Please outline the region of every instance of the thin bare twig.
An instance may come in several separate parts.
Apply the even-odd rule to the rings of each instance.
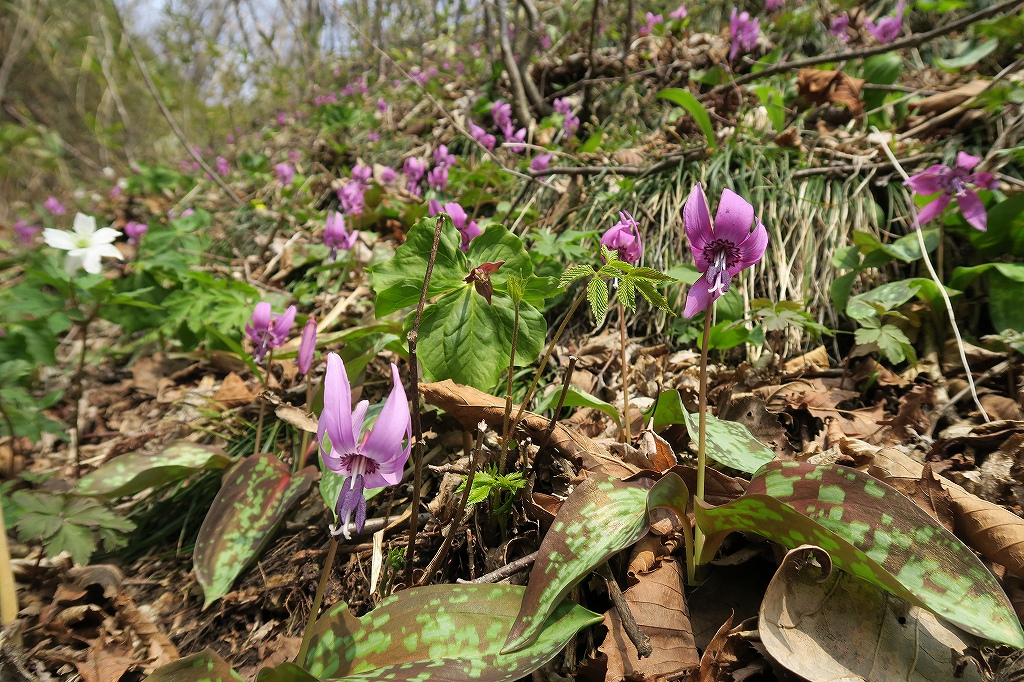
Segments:
[[[543,449],[547,444],[555,428],[560,412],[564,405],[565,398],[571,383],[571,379],[574,372],[575,366],[578,360],[577,356],[570,356],[557,403],[554,412],[540,444],[540,449]]]
[[[641,631],[617,582],[609,569],[607,562],[594,570],[605,580],[612,603],[615,607],[624,631],[637,650],[639,658],[649,657],[653,652],[653,647],[650,639],[645,633]]]
[[[530,568],[539,554],[539,550],[520,558],[490,573],[481,576],[471,581],[467,581],[460,579],[456,581],[461,584],[472,584],[495,583]]]
[[[792,61],[785,61],[767,66],[761,70],[742,75],[728,82],[716,86],[698,98],[704,100],[711,96],[740,86],[750,82],[784,72],[831,62],[859,59],[907,48],[913,48],[982,20],[995,16],[1004,11],[1012,10],[1024,4],[1024,0],[1004,0],[972,14],[929,31],[913,34],[905,38],[888,43],[837,53],[829,53]]]
[[[411,512],[405,583],[412,586],[415,552],[415,544],[418,522],[418,513],[420,501],[420,489],[422,484],[423,442],[423,435],[419,404],[418,363],[416,351],[419,329],[428,294],[429,284],[436,259],[440,238],[444,223],[445,213],[437,215],[431,251],[413,324],[407,336],[409,351],[411,414],[413,437],[415,441],[414,450],[414,480],[411,504]]]

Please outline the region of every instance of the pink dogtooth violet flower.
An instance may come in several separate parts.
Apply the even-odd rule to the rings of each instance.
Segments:
[[[13,230],[22,244],[31,244],[36,236],[41,230],[40,226],[33,225],[24,220],[17,220],[13,226]]]
[[[565,135],[570,137],[574,135],[580,124],[580,120],[578,116],[572,115],[567,115],[563,122],[563,130]]]
[[[429,187],[434,190],[440,192],[447,188],[449,180],[448,167],[441,165],[432,169],[427,175],[427,182]]]
[[[669,18],[676,20],[680,20],[687,17],[688,13],[687,9],[685,5],[680,5],[678,8],[669,14]]]
[[[390,167],[385,167],[381,172],[380,176],[381,182],[385,185],[389,185],[396,179],[397,175],[396,171]]]
[[[514,143],[524,142],[527,130],[523,128],[513,131],[513,127],[510,122],[502,131],[507,143],[508,143],[508,149],[514,153],[522,153],[525,149],[525,147]]]
[[[292,165],[288,163],[283,162],[275,165],[275,173],[278,180],[283,186],[289,186],[292,184],[294,177],[294,169]]]
[[[550,153],[544,153],[536,156],[531,162],[530,169],[536,172],[544,172],[548,170],[553,155]]]
[[[254,311],[245,326],[245,332],[255,346],[253,355],[257,364],[262,363],[269,350],[280,346],[286,342],[290,333],[297,310],[293,304],[283,314],[272,314],[271,304],[267,302],[260,302],[255,307]]]
[[[350,180],[338,191],[338,195],[342,210],[347,215],[357,216],[362,214],[364,209],[364,198],[365,186],[357,180]]]
[[[831,22],[829,32],[843,42],[847,42],[849,39],[847,32],[850,22],[849,14],[844,14],[834,17]]]
[[[377,101],[376,106],[377,110],[382,113],[386,113],[388,111],[389,107],[388,103],[383,97],[379,97]]]
[[[450,167],[456,163],[456,159],[455,155],[450,153],[446,145],[443,144],[434,150],[433,157],[434,161],[437,166]]]
[[[44,209],[53,215],[64,215],[66,212],[66,207],[58,200],[51,195],[43,204]]]
[[[900,34],[902,27],[903,15],[906,4],[904,0],[900,0],[897,7],[895,16],[887,16],[882,18],[876,23],[871,20],[865,20],[864,25],[867,30],[881,43],[889,43],[896,39]]]
[[[940,216],[954,197],[964,217],[970,225],[981,231],[987,231],[987,213],[981,200],[975,191],[969,188],[968,184],[985,189],[995,189],[999,181],[990,173],[984,172],[973,173],[969,172],[981,161],[980,157],[973,156],[959,151],[955,169],[938,163],[911,177],[905,183],[917,194],[926,196],[941,192],[935,199],[923,207],[918,214],[918,224],[922,225]]]
[[[219,175],[225,175],[229,174],[231,169],[229,163],[226,158],[219,156],[216,159],[216,170]]]
[[[380,134],[375,131],[371,131],[367,134],[367,138],[372,144],[380,141]]]
[[[642,244],[637,223],[627,211],[620,211],[620,221],[606,231],[599,242],[609,249],[617,251],[620,259],[625,262],[631,264],[637,263],[642,258]]]
[[[358,162],[357,165],[352,168],[351,175],[352,180],[358,182],[364,186],[368,186],[372,177],[372,168]]]
[[[491,115],[496,127],[501,128],[511,124],[511,105],[500,99],[493,103],[491,110]]]
[[[784,4],[784,0],[766,0],[765,5],[766,11],[770,12],[774,12],[782,8]]]
[[[492,134],[488,133],[485,129],[470,122],[469,126],[471,135],[475,141],[482,145],[489,151],[493,151],[496,144],[496,137]]]
[[[330,262],[334,261],[339,250],[349,250],[354,247],[358,236],[358,231],[354,230],[350,233],[346,229],[343,215],[335,211],[330,211],[326,221],[324,233],[324,243],[330,250],[328,258]]]
[[[345,476],[335,508],[338,524],[330,528],[332,535],[350,537],[349,526],[353,516],[356,534],[361,532],[366,521],[366,504],[363,490],[399,484],[411,450],[412,433],[410,411],[405,392],[395,365],[391,364],[393,387],[372,429],[363,434],[363,424],[369,401],[362,400],[353,410],[351,403],[351,387],[343,361],[337,353],[329,353],[327,360],[327,370],[324,382],[324,408],[319,420],[318,437],[323,463],[330,471]]]
[[[124,225],[124,233],[128,238],[128,243],[132,245],[136,245],[140,242],[141,238],[148,230],[148,225],[144,223],[140,223],[135,221],[130,221]]]
[[[555,113],[565,115],[570,115],[572,107],[570,101],[566,96],[561,98],[557,98],[552,102]]]
[[[689,288],[683,314],[688,318],[705,309],[714,301],[729,290],[731,277],[759,261],[764,255],[768,242],[767,229],[755,216],[753,206],[728,188],[723,190],[714,223],[711,220],[709,208],[702,185],[697,183],[683,206],[684,225],[696,266],[703,275]]]
[[[739,54],[751,52],[756,46],[757,40],[760,30],[759,20],[752,18],[748,12],[739,13],[734,7],[730,16],[731,47],[728,60],[733,61]]]
[[[426,171],[426,162],[416,157],[411,157],[406,159],[403,165],[403,170],[407,177],[409,183],[418,184],[423,177]]]
[[[647,24],[639,30],[639,35],[649,35],[657,24],[663,23],[664,19],[662,15],[660,14],[655,15],[654,13],[648,11],[645,16]]]
[[[299,372],[304,375],[308,374],[311,368],[314,357],[316,342],[317,327],[315,318],[310,316],[304,326],[301,338],[300,345],[297,357],[297,364]]]

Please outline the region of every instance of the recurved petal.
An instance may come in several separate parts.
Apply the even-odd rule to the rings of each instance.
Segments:
[[[711,239],[712,233],[712,226],[708,204],[701,183],[697,183],[693,188],[684,205],[683,214],[685,231],[695,258],[702,258],[703,251]],[[706,270],[706,264],[700,270]]]
[[[975,191],[969,189],[965,189],[964,193],[956,197],[957,201],[963,215],[969,224],[981,231],[987,231],[987,214],[983,204]]]
[[[249,324],[255,332],[264,332],[268,331],[270,326],[272,317],[271,313],[272,309],[269,302],[260,302],[255,306],[254,311],[249,320]]]
[[[980,188],[991,190],[997,189],[998,181],[993,174],[986,172],[979,172],[970,175],[965,178],[965,181],[974,185]]]
[[[73,231],[80,235],[89,236],[96,231],[96,223],[95,218],[81,213],[77,213],[73,223]]]
[[[967,171],[972,170],[981,160],[981,158],[976,156],[971,155],[964,152],[959,152],[957,156],[957,168]]]
[[[324,382],[324,409],[321,416],[320,438],[325,430],[330,439],[332,447],[340,452],[355,452],[356,444],[353,434],[350,382],[343,362],[338,353],[329,353],[327,363],[327,370]]]
[[[123,255],[115,245],[111,244],[97,244],[88,248],[89,251],[95,253],[101,257],[107,257],[116,258],[123,261]]]
[[[920,209],[918,213],[918,225],[923,226],[940,215],[949,203],[951,198],[949,194],[943,193],[934,200]]]
[[[768,243],[767,231],[764,225],[758,220],[755,228],[739,246],[739,260],[735,264],[728,268],[728,274],[732,276],[760,261],[764,254]]]
[[[66,250],[70,250],[76,248],[76,242],[71,233],[64,231],[51,228],[45,228],[43,234],[45,243],[51,247]]]
[[[708,308],[711,303],[718,297],[709,291],[710,287],[706,273],[692,285],[688,291],[683,314],[684,317],[691,318],[697,313]]]
[[[716,240],[725,239],[738,245],[744,242],[750,234],[754,221],[754,210],[751,204],[734,192],[724,188],[719,204],[714,223],[714,236]]]
[[[409,407],[404,389],[396,366],[392,363],[393,389],[385,403],[377,420],[359,451],[379,463],[393,460],[401,453],[408,453],[408,447],[403,448],[402,442],[411,429],[411,420]]]
[[[934,165],[923,171],[910,177],[904,183],[912,189],[917,194],[926,196],[945,190],[945,177],[950,171],[948,167],[941,165]]]
[[[296,307],[293,305],[288,307],[284,313],[277,317],[274,323],[273,333],[278,345],[282,344],[286,341],[294,322],[296,314]]]
[[[361,434],[369,404],[368,400],[361,400],[352,411],[352,429],[354,442],[358,444],[361,439]]]

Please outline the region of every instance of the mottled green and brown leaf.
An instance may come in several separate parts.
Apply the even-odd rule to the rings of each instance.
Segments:
[[[562,505],[540,547],[537,559],[532,569],[522,607],[502,651],[510,653],[526,647],[536,638],[549,614],[564,598],[575,584],[611,556],[634,543],[647,532],[649,525],[649,510],[657,507],[673,509],[681,517],[685,516],[688,492],[682,480],[675,474],[669,473],[655,483],[650,479],[628,482],[610,478],[589,478],[576,487]]]
[[[112,499],[134,494],[148,488],[163,485],[186,477],[200,471],[226,468],[232,460],[222,449],[185,440],[172,441],[162,452],[148,454],[131,452],[112,459],[80,480],[74,491],[77,495]]]
[[[893,488],[859,471],[836,466],[817,466],[796,462],[771,462],[756,475],[742,497],[717,508],[699,504],[695,510],[697,522],[708,537],[701,560],[710,560],[727,534],[739,530],[753,532],[769,538],[791,549],[808,543],[826,549],[836,567],[872,583],[913,604],[923,606],[973,634],[1017,647],[1024,647],[1024,633],[1007,597],[994,577],[970,549],[914,503]]]
[[[202,651],[182,658],[160,667],[147,677],[145,682],[243,682],[243,678],[239,675],[212,649],[207,648]]]
[[[412,681],[443,680],[447,682],[509,682],[528,675],[555,656],[577,631],[601,621],[601,616],[570,602],[560,603],[546,620],[533,644],[513,653],[504,654],[500,651],[522,602],[525,588],[512,585],[481,584],[477,585],[436,585],[406,590],[383,600],[377,608],[360,618],[353,617],[344,604],[335,607],[315,623],[310,648],[303,667],[321,679]]]
[[[292,505],[308,491],[316,475],[316,467],[307,467],[293,477],[289,468],[274,455],[263,453],[246,458],[225,475],[223,484],[208,512],[198,535],[193,557],[196,576],[204,591],[205,607],[229,592],[234,581],[255,558]]]

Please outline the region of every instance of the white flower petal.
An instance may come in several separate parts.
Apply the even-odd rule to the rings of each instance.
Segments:
[[[107,244],[111,243],[121,236],[122,232],[109,227],[105,227],[97,230],[91,237],[91,242],[93,245],[100,244]]]
[[[87,272],[91,274],[97,274],[101,273],[100,255],[92,249],[87,249],[82,257],[82,265]]]
[[[79,213],[78,213],[74,219],[73,228],[76,233],[83,236],[88,236],[93,234],[96,230],[96,222],[94,217]]]
[[[47,245],[57,249],[69,250],[75,248],[77,242],[72,234],[68,232],[51,228],[46,228],[43,232],[44,239]]]
[[[69,253],[65,262],[65,270],[69,275],[73,275],[82,265],[82,259]]]
[[[110,244],[97,244],[99,245],[94,245],[89,248],[90,252],[98,254],[100,257],[105,256],[115,258],[122,260],[124,259],[123,255],[117,247],[116,245]]]

